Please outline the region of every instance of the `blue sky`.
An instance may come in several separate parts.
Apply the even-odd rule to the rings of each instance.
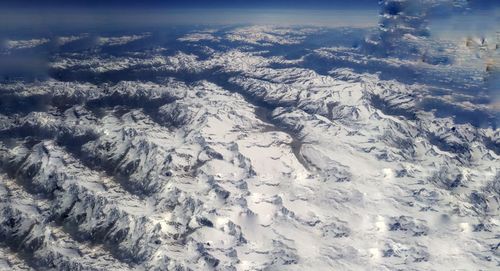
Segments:
[[[78,1],[66,0],[2,0],[0,2],[7,6],[18,7],[87,7],[95,8],[100,7],[116,7],[123,8],[129,7],[134,8],[143,7],[147,8],[152,7],[198,8],[277,8],[300,9],[321,9],[325,8],[334,9],[350,9],[354,8],[373,9],[377,8],[377,0],[297,0],[82,0]]]
[[[99,29],[103,27],[115,26],[123,28],[170,25],[223,24],[269,24],[316,25],[336,27],[343,26],[366,27],[376,27],[378,23],[378,0],[78,0],[0,0],[0,23],[3,27],[0,32],[16,33],[21,30],[40,29],[46,31],[63,27],[71,28],[76,27]],[[486,21],[482,20],[467,21],[458,19],[467,23],[456,27],[462,29],[466,27],[470,29],[484,28],[476,22],[482,22],[490,28],[499,21],[500,0],[469,0],[474,10],[496,10],[492,14],[478,16],[478,18],[490,18]],[[443,25],[449,25],[446,21]]]
[[[142,7],[146,8],[157,7],[194,8],[272,8],[303,9],[376,9],[378,0],[1,0],[0,6],[13,7],[82,7],[93,8],[104,7],[135,8]],[[500,7],[500,0],[467,0],[472,7],[482,9],[496,7]]]
[[[82,0],[78,1],[68,0],[0,0],[0,10],[0,24],[5,24],[7,29],[14,31],[21,28],[28,29],[35,27],[49,29],[66,25],[92,27],[96,28],[104,26],[115,25],[122,27],[137,26],[142,24],[159,25],[223,24],[280,24],[371,27],[376,26],[378,18],[378,0]]]

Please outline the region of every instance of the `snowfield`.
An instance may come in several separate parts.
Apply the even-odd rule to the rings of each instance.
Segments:
[[[343,42],[373,30],[256,26],[216,29],[194,29],[165,40],[150,32],[97,37],[86,34],[47,39],[9,41],[3,54],[17,54],[49,44],[60,49],[51,51],[46,80],[3,80],[0,86],[0,270],[494,270],[500,266],[500,141],[495,112],[489,103],[492,73],[482,69],[483,62],[467,48],[447,44],[450,50],[465,52],[455,64],[420,63],[408,57],[380,55]]]

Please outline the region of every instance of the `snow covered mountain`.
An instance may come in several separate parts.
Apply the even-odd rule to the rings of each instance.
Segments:
[[[137,33],[120,36],[97,36],[85,34],[63,37],[10,41],[1,53],[8,57],[39,51],[50,54],[44,80],[28,80],[31,70],[23,70],[23,80],[14,73],[0,83],[0,270],[493,270],[500,265],[500,139],[492,82],[498,72],[498,62],[485,69],[485,57],[460,44],[428,41],[425,46],[441,46],[451,59],[447,63],[418,60],[402,55],[379,56],[363,37],[378,30],[341,28],[248,26],[216,29],[193,29],[169,39],[155,33]],[[484,49],[483,55],[498,57],[498,46]]]

